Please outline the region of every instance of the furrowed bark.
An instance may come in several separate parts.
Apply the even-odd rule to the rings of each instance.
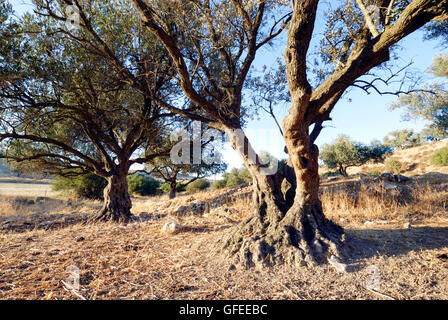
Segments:
[[[125,173],[120,175],[113,175],[107,178],[108,184],[104,190],[104,203],[102,209],[93,220],[100,221],[129,222],[133,217],[130,211],[132,206],[132,204],[128,190],[128,186],[126,178],[127,176]]]
[[[230,135],[235,148],[244,160],[253,177],[254,189],[252,202],[253,208],[251,216],[243,222],[220,243],[220,247],[233,259],[234,264],[249,268],[255,266],[261,267],[285,263],[301,266],[308,264],[313,265],[326,262],[330,254],[341,256],[345,255],[342,241],[343,229],[325,218],[318,196],[319,181],[318,170],[318,147],[310,143],[309,137],[306,132],[299,139],[295,136],[287,140],[288,150],[294,150],[287,164],[272,175],[263,174],[261,165],[250,159],[251,149],[247,139]],[[244,145],[238,145],[236,141],[245,141]]]

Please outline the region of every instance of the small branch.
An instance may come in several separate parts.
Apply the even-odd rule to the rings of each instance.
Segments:
[[[355,0],[359,6],[365,18],[367,26],[374,37],[376,37],[380,35],[379,31],[377,30],[373,21],[362,0]]]
[[[282,18],[275,22],[270,31],[269,36],[268,36],[263,40],[259,43],[256,45],[257,49],[261,48],[262,46],[270,41],[276,37],[284,30],[285,30],[291,20],[292,16],[292,12],[290,12],[282,17]],[[282,25],[278,30],[274,32],[275,28],[278,24],[278,23],[282,21],[284,21]]]
[[[154,169],[153,169],[149,171],[142,169],[138,170],[135,170],[128,173],[128,175],[133,175],[139,173],[144,173],[148,175],[150,175],[156,170]]]
[[[391,13],[393,8],[394,0],[391,0],[388,8],[385,21],[385,25],[389,25],[391,16]]]
[[[170,150],[167,150],[156,154],[152,154],[145,157],[135,158],[137,159],[130,160],[131,165],[132,164],[136,163],[143,164],[152,160],[153,160],[158,157],[169,156],[170,154]]]
[[[267,109],[262,106],[260,106],[260,108],[270,115],[274,120],[282,136],[283,136],[283,131],[281,126],[273,110],[272,105],[272,101],[269,100],[265,98],[266,102],[267,100],[269,104],[269,109]]]
[[[205,117],[198,114],[191,113],[185,110],[180,109],[171,105],[164,101],[156,98],[154,98],[153,101],[162,108],[166,110],[177,114],[187,119],[189,119],[199,121],[209,126],[219,130],[222,130],[222,126],[216,121]]]
[[[191,179],[186,183],[182,183],[181,186],[184,187],[188,186],[188,185],[197,180],[205,177],[206,176],[201,176],[199,175]]]

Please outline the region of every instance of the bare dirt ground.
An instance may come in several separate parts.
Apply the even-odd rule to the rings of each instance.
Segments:
[[[279,266],[272,268],[243,270],[229,268],[230,263],[216,253],[215,242],[250,213],[248,197],[231,197],[225,204],[218,203],[205,213],[177,215],[181,206],[187,207],[193,203],[214,203],[226,190],[185,195],[169,201],[166,197],[133,198],[133,213],[143,218],[139,222],[123,225],[104,223],[93,225],[82,225],[83,221],[101,206],[100,202],[48,199],[2,197],[0,208],[0,299],[409,299],[448,299],[448,210],[446,206],[448,192],[442,188],[428,188],[414,191],[413,202],[403,203],[386,193],[373,195],[361,188],[357,189],[357,200],[353,201],[353,190],[330,193],[323,189],[322,198],[325,210],[330,218],[345,227],[348,243],[355,248],[359,240],[350,240],[354,236],[369,242],[369,250],[356,254],[348,272],[339,272],[331,265],[301,267]],[[80,287],[78,291],[68,290],[63,282],[68,282],[72,265],[79,269]],[[164,234],[161,230],[166,222],[176,222],[184,228],[177,234]],[[234,194],[242,194],[251,189],[245,188]],[[376,290],[369,290],[374,283]],[[22,199],[33,200],[29,204]]]

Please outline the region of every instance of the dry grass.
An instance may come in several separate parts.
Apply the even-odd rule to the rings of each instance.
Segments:
[[[447,217],[448,205],[448,191],[444,190],[437,190],[434,186],[424,185],[412,188],[409,192],[401,196],[393,196],[390,191],[380,188],[372,192],[366,185],[362,185],[357,193],[353,189],[343,190],[336,192],[327,189],[322,192],[321,197],[326,215],[337,222],[348,222],[356,225],[376,220],[380,223],[401,222],[418,222],[431,220],[431,221]]]
[[[216,209],[204,216],[173,217],[169,214],[179,206],[195,201],[211,200],[223,191],[183,195],[172,201],[165,197],[133,198],[133,212],[163,213],[159,219],[122,225],[105,223],[94,225],[73,224],[59,228],[18,231],[0,231],[0,299],[79,299],[71,292],[66,290],[62,283],[71,275],[65,271],[70,266],[77,266],[80,271],[80,295],[87,299],[375,299],[382,298],[366,289],[366,280],[370,275],[365,269],[372,265],[378,267],[380,274],[380,291],[397,299],[448,299],[448,263],[436,257],[448,252],[448,215],[445,209],[447,193],[436,193],[432,188],[413,192],[415,199],[412,204],[394,203],[393,199],[381,201],[362,190],[356,202],[343,192],[331,195],[324,192],[322,199],[328,216],[345,227],[347,234],[370,241],[373,249],[357,257],[357,268],[348,273],[339,273],[329,265],[297,268],[282,266],[260,270],[229,270],[229,262],[216,252],[214,243],[251,212],[248,201],[241,200]],[[66,201],[52,207],[49,203],[38,204],[28,213],[37,212],[40,204],[45,214],[62,213],[69,216],[75,212],[93,212],[98,203],[87,202],[70,205]],[[185,227],[181,233],[173,235],[161,234],[161,228],[167,221],[175,221]],[[408,221],[410,211],[417,213],[411,216],[414,228],[403,229],[403,222]]]
[[[59,193],[52,191],[50,184],[34,183],[22,183],[9,182],[5,183],[0,183],[0,195],[18,196],[22,195],[26,195],[32,197],[40,197],[55,196]]]
[[[62,198],[64,197],[52,198],[46,197],[36,202],[36,197],[32,196],[25,196],[21,194],[18,196],[7,195],[7,196],[0,195],[0,217],[17,216],[26,218],[25,217],[35,214],[71,214],[74,212],[82,212],[91,213],[99,209],[102,205],[100,201],[86,200],[72,199]]]

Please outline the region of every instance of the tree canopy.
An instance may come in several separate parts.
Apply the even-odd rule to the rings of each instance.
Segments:
[[[383,138],[383,143],[388,146],[392,147],[396,149],[403,149],[417,146],[422,143],[424,139],[422,134],[417,133],[412,130],[406,129],[401,130],[397,130],[391,132]]]
[[[402,95],[397,102],[392,105],[390,109],[395,109],[404,108],[404,120],[417,119],[423,119],[428,121],[429,123],[422,133],[430,140],[439,140],[448,137],[448,93],[447,89],[448,67],[448,55],[440,55],[435,58],[429,71],[433,76],[440,77],[442,81],[432,83],[423,87],[421,91],[411,93],[407,95]]]
[[[105,191],[111,193],[117,184],[123,184],[122,193],[113,197],[122,199],[120,205],[104,208],[101,216],[114,219],[128,219],[131,202],[127,193],[126,176],[132,164],[142,164],[157,156],[169,153],[169,149],[160,150],[161,137],[167,134],[169,125],[166,119],[173,115],[160,107],[154,100],[168,100],[172,98],[173,84],[168,74],[159,69],[158,63],[166,56],[151,34],[140,27],[138,18],[131,7],[120,1],[110,1],[106,3],[92,3],[87,9],[89,14],[82,17],[84,28],[71,29],[61,15],[66,7],[50,5],[47,1],[35,1],[36,14],[27,14],[15,22],[17,26],[10,33],[10,46],[0,47],[1,65],[0,92],[0,136],[4,149],[0,157],[18,163],[25,162],[34,169],[39,168],[47,172],[62,175],[66,173],[93,173],[109,180],[109,186]],[[113,16],[111,9],[120,7],[123,15]],[[123,70],[125,64],[129,69]],[[150,153],[144,150],[156,151]]]
[[[213,175],[218,174],[226,170],[227,166],[224,162],[221,155],[222,143],[222,132],[207,127],[196,121],[189,121],[184,119],[184,121],[179,121],[177,125],[179,129],[172,132],[171,136],[165,137],[165,144],[169,146],[170,154],[159,156],[146,163],[145,167],[145,171],[158,178],[169,184],[170,198],[175,198],[177,189],[183,189],[198,180]]]
[[[332,169],[338,169],[339,173],[347,177],[347,168],[362,165],[369,161],[378,162],[384,160],[385,155],[392,152],[392,148],[384,145],[378,142],[374,142],[370,145],[366,145],[352,140],[347,136],[341,134],[333,143],[323,145],[320,157],[327,168]]]

